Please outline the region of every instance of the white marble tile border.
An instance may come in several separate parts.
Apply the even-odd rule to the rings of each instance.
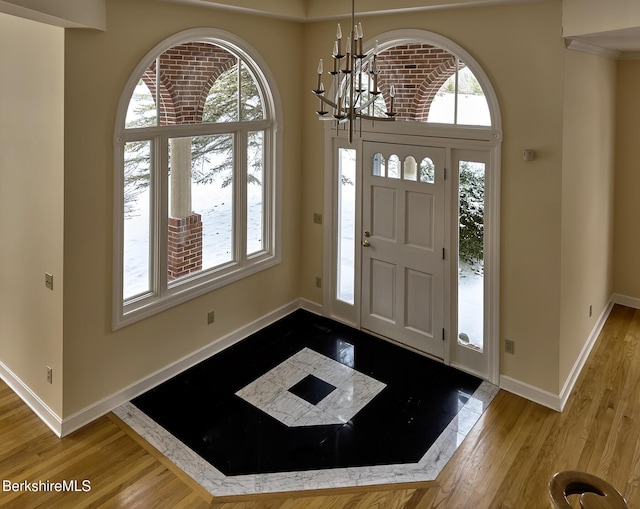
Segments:
[[[424,481],[434,480],[459,446],[498,392],[499,388],[487,382],[483,382],[418,463],[305,471],[235,476],[226,476],[194,452],[132,404],[127,402],[113,411],[116,415],[147,441],[214,496],[224,496],[293,491]]]

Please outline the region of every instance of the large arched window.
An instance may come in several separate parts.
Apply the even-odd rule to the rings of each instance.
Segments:
[[[120,327],[268,267],[278,262],[277,173],[277,95],[265,65],[259,63],[259,56],[234,36],[218,31],[196,30],[179,34],[160,44],[137,66],[122,96],[115,132],[116,157],[115,288],[114,327]]]

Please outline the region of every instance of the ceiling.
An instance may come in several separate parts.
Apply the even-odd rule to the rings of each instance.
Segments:
[[[640,52],[640,26],[634,28],[630,28],[584,35],[576,38],[587,43],[609,50],[625,53],[633,53]]]

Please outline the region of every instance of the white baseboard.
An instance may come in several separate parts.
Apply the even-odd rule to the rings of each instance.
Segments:
[[[582,370],[599,336],[614,305],[613,295],[609,302],[598,318],[589,336],[565,383],[560,393],[560,400],[561,404],[560,411],[563,410]]]
[[[619,294],[614,294],[612,298],[613,303],[622,305],[636,309],[640,309],[640,299]]]
[[[310,301],[306,299],[300,299],[300,308],[320,316],[324,315],[323,314],[323,305]]]
[[[36,414],[58,437],[62,437],[62,428],[63,422],[61,418],[52,410],[14,373],[4,364],[0,361],[0,377],[24,402],[27,406],[33,410]]]
[[[562,407],[560,396],[531,385],[516,379],[501,374],[500,379],[500,388],[529,400],[560,412]]]
[[[245,338],[296,310],[302,308],[306,308],[306,303],[299,301],[294,301],[250,323],[196,351],[142,379],[110,396],[85,408],[71,416],[63,420],[59,436],[65,436],[138,396],[158,385]]]
[[[561,412],[564,408],[571,394],[579,376],[598,338],[615,303],[623,303],[617,302],[614,294],[599,316],[580,353],[576,361],[559,394],[554,394],[510,377],[502,375],[500,378],[500,388],[508,391],[552,409]]]

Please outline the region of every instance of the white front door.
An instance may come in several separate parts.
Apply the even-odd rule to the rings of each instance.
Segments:
[[[440,147],[425,147],[392,143],[364,142],[363,149],[362,247],[361,324],[362,328],[399,342],[435,357],[444,358],[444,300],[445,172],[445,149]]]

